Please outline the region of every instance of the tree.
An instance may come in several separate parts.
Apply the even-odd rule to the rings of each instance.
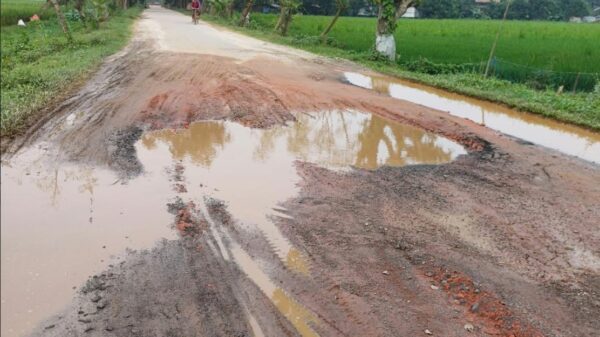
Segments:
[[[69,43],[73,43],[73,39],[70,30],[63,13],[62,12],[57,0],[48,0],[49,3],[52,4],[55,10],[58,19],[63,31],[65,34]]]
[[[348,15],[353,16],[357,16],[360,9],[369,6],[369,2],[365,0],[348,0]]]
[[[223,17],[231,17],[233,10],[234,0],[204,0],[205,7],[205,11],[206,9],[210,15],[219,15]]]
[[[463,18],[469,18],[474,17],[477,10],[476,9],[475,2],[472,0],[458,0],[457,9],[457,11],[458,17]]]
[[[546,20],[560,17],[560,9],[558,4],[556,0],[529,0],[529,17],[534,20]]]
[[[591,11],[591,7],[589,3],[584,0],[562,0],[561,2],[563,13],[563,17],[568,20],[571,17],[580,17],[590,15]]]
[[[306,14],[313,15],[327,15],[325,16],[333,15],[337,9],[336,1],[326,0],[302,0],[302,12]]]
[[[246,0],[246,2],[243,9],[240,17],[239,26],[245,26],[248,24],[249,20],[250,11],[251,11],[254,1],[255,0]]]
[[[275,30],[279,32],[283,36],[287,35],[287,32],[293,16],[297,11],[301,4],[300,0],[280,0],[280,15],[276,25]]]
[[[418,8],[419,11],[422,16],[428,18],[455,18],[459,17],[459,3],[455,0],[422,0]]]
[[[401,16],[405,14],[407,9],[418,2],[418,0],[374,0],[374,1],[378,7],[378,14],[376,36],[375,51],[394,61],[396,56],[396,42],[393,34],[397,26],[397,21]]]
[[[330,23],[321,34],[321,38],[324,43],[326,40],[327,35],[331,30],[335,24],[337,20],[343,11],[347,8],[348,4],[348,0],[335,0],[337,9],[335,16],[332,19]]]
[[[123,9],[127,9],[128,7],[128,0],[117,0],[116,2],[118,7]]]
[[[78,12],[80,17],[83,18],[85,17],[85,14],[83,10],[84,2],[84,0],[76,0],[74,6],[75,10]]]

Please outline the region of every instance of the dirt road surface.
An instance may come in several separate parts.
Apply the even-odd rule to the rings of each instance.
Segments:
[[[600,326],[600,138],[599,134],[533,117],[498,106],[400,82],[368,71],[346,61],[333,60],[256,40],[201,22],[192,26],[190,17],[154,6],[136,24],[134,38],[122,52],[110,58],[87,84],[50,112],[22,138],[15,141],[2,158],[2,336],[591,336],[597,336]],[[466,114],[482,112],[482,121]]]

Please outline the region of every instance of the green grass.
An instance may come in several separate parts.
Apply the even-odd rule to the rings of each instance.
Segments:
[[[498,45],[496,54],[498,58],[526,66],[555,71],[600,73],[600,24],[575,24],[560,22],[506,21]],[[436,63],[478,63],[486,60],[500,23],[492,20],[400,20],[395,35],[397,42],[397,52],[402,61],[411,61],[424,57]],[[374,44],[376,23],[376,18],[341,17],[329,35],[344,50],[359,52],[370,50]],[[329,22],[332,17],[303,15],[294,17],[289,33],[292,36],[318,36]],[[252,13],[253,25],[271,30],[277,19],[277,15]]]
[[[106,56],[113,54],[124,46],[131,33],[130,26],[141,11],[137,6],[115,15],[98,29],[83,26],[80,22],[69,22],[75,42],[70,46],[55,19],[31,24],[26,27],[10,26],[1,28],[1,50],[2,54],[1,71],[1,137],[11,137],[24,129],[38,116],[37,112],[55,103],[92,73]]]
[[[55,17],[55,12],[47,6],[45,1],[41,0],[2,0],[0,3],[0,26],[16,25],[19,19],[21,19],[25,22],[28,22],[30,17],[36,14],[43,20],[49,19]]]
[[[403,67],[393,63],[372,60],[369,50],[358,50],[347,47],[346,41],[337,42],[343,44],[340,48],[338,44],[331,46],[318,43],[319,39],[298,35],[298,31],[317,30],[317,28],[298,28],[311,20],[308,16],[295,17],[290,30],[290,36],[284,37],[274,34],[271,26],[255,23],[268,16],[252,14],[254,22],[249,29],[236,27],[236,19],[228,20],[204,15],[203,19],[225,26],[251,36],[276,43],[288,45],[326,56],[343,58],[348,59],[378,71],[406,79],[430,85],[451,91],[503,104],[515,108],[600,131],[600,92],[578,93],[566,92],[558,95],[553,89],[537,90],[523,84],[514,83],[496,78],[483,78],[480,74],[470,73],[462,73],[430,75],[422,73],[408,71]],[[363,39],[367,40],[373,31],[363,33]]]

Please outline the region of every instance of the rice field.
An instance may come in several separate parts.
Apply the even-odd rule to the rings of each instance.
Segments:
[[[521,65],[550,71],[600,73],[600,24],[576,24],[561,22],[507,21],[503,28],[496,55],[501,60]],[[500,22],[489,20],[442,20],[424,19],[410,20],[399,20],[396,33],[397,49],[401,62],[413,61],[423,57],[436,63],[444,63],[459,64],[484,62],[487,58]],[[341,17],[329,34],[341,48],[361,52],[369,51],[374,44],[375,36],[376,18]],[[297,15],[292,21],[289,34],[293,36],[318,36],[332,17]],[[272,29],[277,19],[276,15],[253,13],[252,20],[256,28]]]
[[[2,0],[0,3],[0,25],[3,26],[16,25],[19,19],[27,22],[32,15],[36,14],[41,17],[42,20],[51,17],[55,15],[52,9],[46,7],[46,1],[30,0]]]

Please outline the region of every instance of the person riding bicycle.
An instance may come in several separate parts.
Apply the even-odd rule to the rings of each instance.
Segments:
[[[194,22],[198,21],[197,20],[197,18],[200,14],[201,6],[200,0],[192,0],[191,6],[192,10],[192,17]]]

